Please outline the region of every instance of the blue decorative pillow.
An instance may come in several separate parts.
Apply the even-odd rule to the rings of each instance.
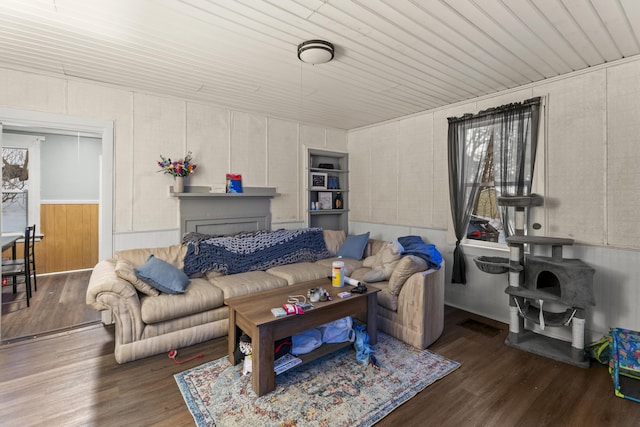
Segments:
[[[179,294],[184,293],[186,288],[189,284],[190,280],[183,271],[160,259],[150,255],[145,264],[134,269],[137,277],[162,292],[172,294]]]
[[[357,235],[352,235],[348,236],[338,251],[337,256],[341,257],[350,258],[358,260],[362,259],[367,245],[370,233],[368,232],[363,234]]]

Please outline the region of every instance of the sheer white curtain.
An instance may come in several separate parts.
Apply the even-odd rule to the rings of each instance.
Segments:
[[[453,262],[452,283],[466,283],[466,267],[464,259],[464,252],[460,243],[465,237],[470,217],[477,194],[480,182],[480,177],[485,160],[488,147],[492,132],[494,117],[490,115],[466,115],[459,118],[449,118],[448,141],[449,187],[451,208],[456,239],[456,247],[453,254]]]
[[[494,162],[494,178],[497,197],[506,196],[530,196],[537,146],[540,105],[540,97],[517,104],[511,104],[499,108],[495,114],[493,150]],[[506,236],[514,235],[515,222],[514,207],[499,206],[500,214]]]

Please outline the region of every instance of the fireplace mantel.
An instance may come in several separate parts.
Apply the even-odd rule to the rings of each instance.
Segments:
[[[271,187],[244,187],[244,193],[209,193],[209,187],[203,186],[185,186],[185,193],[174,193],[171,187],[171,196],[179,198],[180,204],[180,227],[181,235],[190,232],[195,232],[214,235],[220,235],[261,230],[269,230],[271,226],[270,199],[276,195],[276,189]]]
[[[249,197],[264,197],[271,198],[277,195],[275,187],[243,187],[243,193],[212,193],[208,191],[210,187],[204,186],[185,186],[185,192],[179,193],[173,192],[173,186],[171,186],[170,191],[171,195],[182,199],[185,198],[208,198],[213,197],[234,198],[238,197],[242,198]]]

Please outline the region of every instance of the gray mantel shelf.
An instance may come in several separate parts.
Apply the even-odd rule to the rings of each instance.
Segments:
[[[178,198],[180,209],[180,229],[181,235],[191,232],[214,235],[222,235],[271,229],[271,222],[270,203],[272,198],[277,195],[275,188],[265,187],[244,187],[244,193],[209,193],[209,186],[185,186],[187,192],[181,193],[174,193],[171,187],[171,196]]]
[[[177,193],[173,192],[173,186],[170,186],[170,192],[171,196],[182,198],[222,197],[267,197],[271,198],[277,195],[275,187],[243,187],[243,193],[209,193],[209,187],[205,186],[185,186],[185,192],[181,193]]]

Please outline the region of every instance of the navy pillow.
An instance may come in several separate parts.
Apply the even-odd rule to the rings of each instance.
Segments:
[[[179,294],[184,293],[186,288],[189,284],[190,280],[183,271],[160,259],[151,254],[145,264],[134,269],[137,277],[162,292],[172,294]]]
[[[353,258],[351,259],[362,260],[368,241],[370,233],[368,232],[363,234],[357,235],[351,235],[347,237],[345,241],[340,248],[337,254],[338,257]]]

